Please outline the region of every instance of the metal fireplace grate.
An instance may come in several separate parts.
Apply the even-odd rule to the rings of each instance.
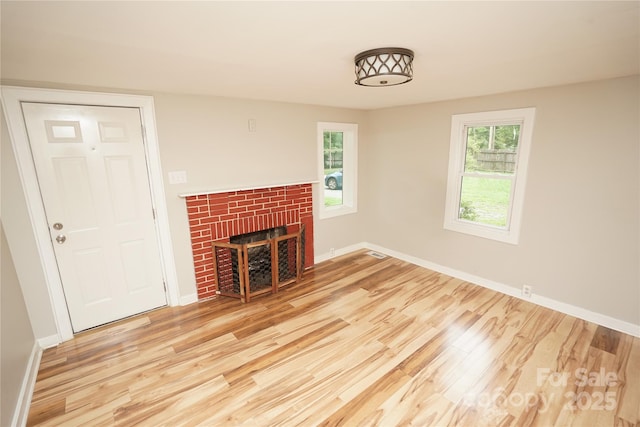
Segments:
[[[230,243],[212,242],[215,275],[218,286],[217,294],[239,298],[244,302],[249,302],[252,296],[268,293],[276,293],[279,288],[295,282],[301,278],[304,267],[304,254],[305,228],[303,224],[298,232],[258,241],[246,243]]]
[[[247,274],[247,285],[248,291],[252,294],[265,290],[271,290],[273,287],[272,250],[272,245],[270,240],[247,244],[245,245],[246,257],[245,255],[246,263],[245,267]]]

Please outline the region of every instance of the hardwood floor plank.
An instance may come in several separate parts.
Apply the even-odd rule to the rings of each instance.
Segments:
[[[264,368],[281,361],[299,352],[301,348],[305,348],[322,339],[347,326],[348,323],[339,319],[330,323],[319,330],[316,330],[285,345],[279,347],[273,351],[240,366],[223,374],[228,383],[231,385],[248,377]]]
[[[434,359],[440,353],[447,347],[449,342],[454,340],[464,333],[464,331],[479,319],[479,316],[467,310],[465,310],[460,316],[453,320],[450,327],[441,331],[426,343],[418,350],[400,364],[398,368],[410,376],[414,376]]]
[[[229,386],[220,375],[211,379],[202,375],[196,380],[183,380],[180,385],[172,384],[171,390],[155,390],[155,395],[149,393],[141,394],[135,399],[117,409],[114,415],[115,422],[120,425],[177,425],[185,420],[193,419],[197,414],[200,408],[207,407],[211,402],[212,397],[228,391]],[[184,392],[184,387],[188,387],[188,392]]]
[[[410,381],[391,395],[379,408],[382,413],[380,420],[381,425],[444,425],[448,424],[442,420],[455,408],[456,404],[445,398],[439,392],[445,390],[448,385],[460,378],[461,371],[459,367],[462,361],[467,355],[463,352],[453,348],[447,348],[423,369],[417,372]],[[441,424],[423,424],[423,419],[436,420]],[[390,420],[399,420],[399,424],[393,424]],[[433,407],[435,401],[437,407]]]
[[[161,363],[152,365],[143,365],[141,369],[135,372],[135,376],[130,379],[128,388],[133,400],[144,397],[148,401],[162,400],[165,396],[183,392],[193,385],[198,385],[210,378],[221,376],[223,368],[227,368],[231,366],[218,362],[220,358],[219,353],[208,353],[185,357],[171,357]],[[215,340],[216,344],[212,344],[210,348],[217,344],[221,348],[226,349],[232,345],[235,340],[226,335]],[[242,364],[243,360],[229,360],[234,367]]]
[[[32,425],[40,425],[50,419],[59,417],[65,414],[66,408],[66,400],[64,396],[57,396],[47,399],[41,399],[36,402],[32,401],[28,417],[27,424]]]
[[[209,320],[205,318],[193,320],[183,326],[177,340],[173,345],[176,352],[181,353],[189,351],[198,351],[199,347],[216,338],[231,333],[247,324],[249,319],[262,316],[267,310],[258,304],[248,304],[246,311],[237,311]],[[214,311],[216,306],[213,306]]]
[[[590,346],[615,354],[617,350],[619,343],[620,339],[622,335],[621,333],[602,326],[598,326]]]
[[[386,400],[388,395],[392,394],[399,388],[412,379],[403,371],[397,368],[392,370],[361,393],[347,403],[320,424],[324,426],[353,425],[369,424],[374,420],[370,419],[376,415],[376,407]]]
[[[166,307],[78,334],[75,338],[43,353],[27,424],[65,426],[89,425],[130,426],[334,426],[338,425],[389,426],[639,426],[640,418],[640,339],[630,336],[389,257],[379,259],[359,251],[313,266],[297,284],[285,287],[278,294],[258,296],[246,305],[232,298],[217,298],[183,307]],[[617,381],[577,385],[580,375],[595,375],[601,372],[615,374]],[[600,396],[609,396],[613,408],[593,408]]]
[[[623,335],[621,338],[617,354],[622,353],[623,357],[616,358],[616,362],[615,371],[617,375],[618,385],[615,391],[616,400],[617,404],[616,413],[617,420],[632,425],[640,426],[640,338]]]

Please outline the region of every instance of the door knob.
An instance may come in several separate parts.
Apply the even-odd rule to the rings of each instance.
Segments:
[[[63,224],[58,222],[53,224],[53,228],[56,230],[61,230],[63,228]]]
[[[61,234],[56,237],[56,241],[60,244],[63,244],[66,240],[66,236]]]

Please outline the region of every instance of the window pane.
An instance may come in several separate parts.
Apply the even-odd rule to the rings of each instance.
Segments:
[[[343,204],[343,184],[342,180],[343,154],[343,132],[334,132],[326,131],[323,133],[324,141],[324,182],[325,187],[324,196],[324,202],[325,206],[339,206]]]
[[[482,224],[503,227],[507,226],[507,215],[509,208],[510,195],[512,182],[508,179],[503,179],[483,177],[472,177],[464,176],[462,180],[460,203],[458,217],[460,219]]]
[[[495,126],[495,149],[510,152],[516,152],[518,146],[520,130],[520,125],[504,125],[500,126]]]
[[[486,126],[481,127],[466,127],[466,139],[465,172],[474,172],[478,170],[477,159],[478,154],[481,150],[485,150],[489,147],[490,127]]]
[[[520,134],[520,124],[512,125],[488,126],[471,126],[466,128],[466,135],[465,172],[481,172],[485,173],[514,174],[517,157],[517,151]]]

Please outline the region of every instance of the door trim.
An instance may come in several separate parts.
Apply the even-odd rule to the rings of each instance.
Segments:
[[[2,101],[9,133],[17,164],[43,270],[60,342],[73,338],[73,331],[53,248],[49,233],[48,225],[38,183],[20,102],[33,102],[124,107],[139,107],[145,135],[145,148],[152,202],[156,215],[156,227],[168,305],[175,306],[180,304],[178,282],[170,233],[169,222],[159,151],[155,120],[154,101],[152,96],[45,89],[20,87],[2,86]]]

